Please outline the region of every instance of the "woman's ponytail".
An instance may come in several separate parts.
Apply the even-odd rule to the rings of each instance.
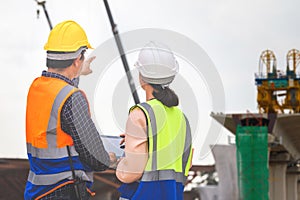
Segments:
[[[170,107],[174,106],[178,106],[179,102],[178,96],[176,94],[173,90],[168,87],[164,87],[160,85],[154,84],[149,84],[154,88],[153,95],[157,100],[158,100],[162,102],[165,106]]]

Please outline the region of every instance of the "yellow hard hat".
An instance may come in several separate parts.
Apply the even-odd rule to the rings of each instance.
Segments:
[[[85,46],[88,48],[92,48],[88,40],[85,32],[81,26],[75,22],[70,20],[59,23],[55,26],[51,31],[49,35],[48,40],[44,47],[44,50],[51,51],[68,52],[72,52],[77,51],[80,47]]]

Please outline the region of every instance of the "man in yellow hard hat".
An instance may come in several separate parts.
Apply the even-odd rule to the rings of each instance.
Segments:
[[[106,169],[117,160],[113,153],[107,153],[104,147],[99,134],[90,116],[88,102],[84,93],[77,88],[78,84],[78,76],[81,74],[88,75],[91,71],[88,64],[95,58],[91,58],[86,61],[84,54],[87,48],[91,48],[84,30],[80,25],[73,21],[64,21],[53,28],[44,49],[47,50],[47,71],[43,71],[41,77],[36,78],[30,87],[27,98],[26,121],[26,133],[27,151],[30,164],[30,169],[24,195],[25,200],[38,199],[57,199],[74,200],[78,199],[83,200],[87,199],[94,194],[91,190],[93,179],[93,171],[101,171]]]

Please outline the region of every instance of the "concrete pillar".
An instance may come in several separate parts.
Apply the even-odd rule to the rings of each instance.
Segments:
[[[218,195],[218,186],[201,186],[194,188],[195,192],[196,190],[200,196],[200,200],[219,200]]]
[[[286,178],[287,178],[286,183],[287,200],[293,200],[293,199],[297,200],[298,198],[298,175],[294,173],[287,173]]]
[[[297,188],[298,192],[298,199],[296,200],[300,200],[300,174],[298,177],[298,186],[297,184],[298,190]]]
[[[215,164],[219,179],[218,190],[218,200],[237,200],[238,198],[238,192],[237,175],[236,154],[236,149],[235,145],[216,145],[211,147],[212,149],[213,155],[215,159]]]
[[[291,199],[286,199],[287,195],[286,190],[286,177],[287,163],[290,159],[290,155],[287,153],[281,153],[279,154],[271,154],[270,156],[269,169],[269,183],[270,199],[273,200],[289,200]]]

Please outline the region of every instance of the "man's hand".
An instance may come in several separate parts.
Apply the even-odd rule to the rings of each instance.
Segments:
[[[117,165],[117,158],[115,154],[116,153],[110,152],[109,153],[110,160],[110,164],[109,168],[111,168],[115,169]]]
[[[81,75],[87,75],[92,73],[92,71],[90,67],[91,62],[97,57],[95,56],[93,56],[89,58],[84,61],[80,74]]]

